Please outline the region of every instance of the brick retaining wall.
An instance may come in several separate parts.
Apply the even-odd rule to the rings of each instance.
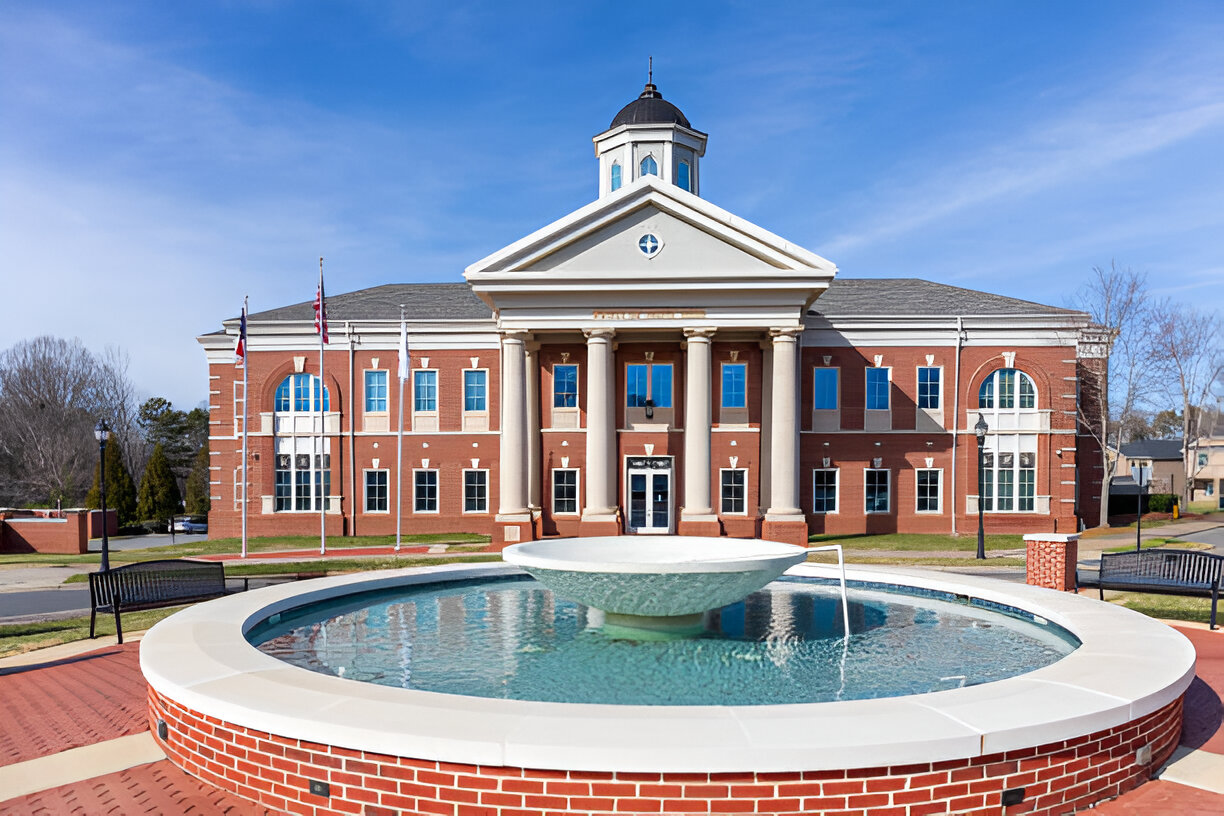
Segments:
[[[1064,814],[1116,796],[1148,780],[1178,745],[1182,721],[1182,698],[1135,721],[1065,741],[978,757],[911,765],[843,770],[755,773],[627,773],[566,771],[471,765],[391,756],[288,738],[231,724],[186,708],[149,688],[149,713],[154,734],[159,718],[168,723],[168,740],[158,741],[174,763],[209,783],[270,808],[297,814],[362,814],[366,816],[425,813],[453,816],[523,816],[545,812],[578,814],[671,813],[841,813],[859,816],[921,816],[925,814]],[[1002,792],[1013,788],[1025,788],[1023,803],[1003,809]],[[313,795],[308,791],[311,780],[329,783],[330,797]],[[1137,751],[1150,746],[1151,760],[1137,765]]]

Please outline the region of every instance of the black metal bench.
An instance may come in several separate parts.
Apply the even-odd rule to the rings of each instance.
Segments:
[[[1138,552],[1102,553],[1098,584],[1102,600],[1105,589],[1178,595],[1207,596],[1211,598],[1210,629],[1216,629],[1217,608],[1224,568],[1224,556],[1192,550],[1151,549]]]
[[[106,571],[89,573],[89,582],[91,608],[90,639],[94,638],[97,612],[113,612],[118,642],[123,643],[120,612],[169,607],[220,597],[227,594],[223,563],[217,562],[195,561],[172,559],[130,564]]]

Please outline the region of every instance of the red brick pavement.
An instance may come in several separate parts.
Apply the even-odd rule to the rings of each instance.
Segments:
[[[1221,816],[1224,812],[1224,796],[1195,788],[1157,780],[1145,784],[1109,802],[1092,809],[1087,813],[1103,816]]]
[[[272,812],[200,782],[166,760],[157,762],[1,802],[0,812],[8,816],[67,816],[74,813],[83,816],[137,816],[141,814],[173,816],[212,816],[219,813],[228,816],[263,816]]]
[[[147,731],[146,685],[138,663],[138,642],[131,642],[76,657],[48,663],[0,671],[0,765],[8,765],[111,739]]]

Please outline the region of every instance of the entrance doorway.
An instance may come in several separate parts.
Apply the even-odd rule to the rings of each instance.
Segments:
[[[629,457],[626,462],[626,494],[628,498],[627,532],[637,534],[667,534],[672,532],[672,457]]]

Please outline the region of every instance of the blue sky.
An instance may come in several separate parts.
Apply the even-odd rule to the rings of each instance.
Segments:
[[[711,139],[702,169],[702,197],[832,260],[846,277],[919,277],[1064,306],[1094,266],[1116,262],[1149,272],[1156,293],[1217,310],[1224,299],[1224,3],[1115,2],[475,3],[360,2],[8,2],[0,5],[0,248],[5,306],[0,348],[44,332],[127,349],[138,389],[189,408],[207,397],[206,366],[194,337],[236,314],[245,293],[256,311],[312,298],[320,255],[333,293],[389,282],[459,281],[464,267],[595,198],[597,187],[591,139],[643,87],[648,55],[654,55],[656,84]]]

